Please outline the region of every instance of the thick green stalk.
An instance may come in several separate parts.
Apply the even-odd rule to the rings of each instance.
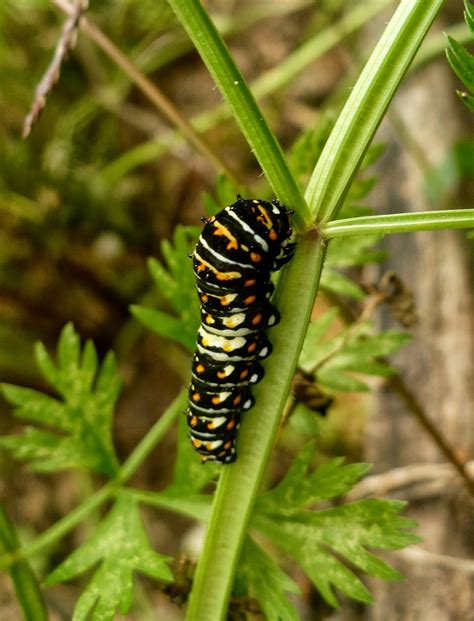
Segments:
[[[403,233],[417,231],[425,231],[437,229],[451,229],[474,228],[474,209],[460,209],[456,210],[432,211],[368,216],[337,220],[327,223],[321,227],[322,236],[326,239],[372,234],[379,235],[394,233]]]
[[[38,581],[32,569],[27,561],[23,560],[14,563],[10,566],[9,571],[10,576],[13,582],[18,601],[26,621],[47,621],[48,617],[47,609],[42,596]],[[19,542],[13,525],[2,505],[0,505],[0,547],[6,552],[15,553],[19,546]]]
[[[295,210],[294,222],[300,229],[309,218],[309,210],[299,187],[292,175],[282,149],[268,125],[243,77],[234,62],[225,43],[199,0],[168,0],[186,30],[231,109],[276,196],[285,204]]]
[[[341,205],[371,141],[393,96],[437,13],[443,4],[443,0],[404,0],[400,4],[367,62],[348,99],[325,146],[308,185],[305,196],[315,219],[325,222],[334,218]]]
[[[266,368],[265,381],[255,389],[256,406],[246,415],[240,431],[237,448],[239,456],[234,464],[224,467],[219,480],[203,550],[198,564],[186,618],[190,621],[219,621],[226,618],[228,602],[239,555],[254,503],[276,434],[312,310],[325,255],[325,243],[311,232],[300,241],[297,252],[282,279],[284,283],[278,305],[282,314],[281,323],[270,332],[274,350]]]

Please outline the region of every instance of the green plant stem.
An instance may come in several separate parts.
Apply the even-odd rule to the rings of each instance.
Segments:
[[[266,370],[265,381],[255,389],[256,405],[245,418],[241,428],[237,447],[239,458],[234,464],[223,469],[216,492],[203,550],[198,564],[186,618],[190,621],[219,621],[225,618],[235,571],[246,530],[276,434],[313,306],[325,255],[325,243],[312,232],[301,239],[295,257],[282,277],[281,295],[278,304],[282,314],[282,321],[272,332],[273,354]]]
[[[299,0],[288,3],[276,3],[271,0],[266,1],[244,7],[231,15],[214,15],[213,19],[219,31],[224,38],[230,37],[266,19],[278,16],[292,14],[313,6],[315,0]],[[158,70],[193,49],[192,43],[184,34],[181,38],[177,33],[169,43],[159,43],[159,49],[154,53],[150,53],[150,48],[156,48],[156,41],[152,42],[149,46],[135,55],[135,60],[142,70],[148,73]]]
[[[468,27],[463,21],[446,29],[442,32],[437,33],[425,39],[409,71],[414,71],[419,69],[438,57],[444,56],[446,47],[446,35],[456,39],[461,45],[467,45],[473,40]]]
[[[438,11],[443,4],[442,0],[404,0],[397,9],[366,64],[340,115],[309,181],[305,196],[315,219],[325,222],[334,218],[338,211],[371,141],[396,90]]]
[[[181,390],[178,395],[141,441],[132,452],[121,467],[119,472],[118,481],[123,483],[130,479],[137,470],[150,454],[186,408],[187,404],[187,390]]]
[[[422,231],[438,229],[451,229],[474,228],[474,209],[457,209],[459,210],[432,211],[383,215],[377,215],[335,220],[326,224],[321,227],[321,233],[325,239],[371,234],[376,235]]]
[[[9,573],[13,583],[19,604],[22,610],[25,621],[47,621],[48,617],[47,609],[42,596],[38,581],[32,569],[27,561],[21,560],[12,564],[9,569]],[[0,547],[7,552],[14,554],[19,546],[19,541],[15,531],[15,527],[9,518],[3,506],[0,503]]]
[[[237,186],[243,185],[237,174],[227,165],[204,137],[197,133],[191,123],[180,112],[176,107],[152,81],[88,18],[82,17],[78,26],[100,47],[107,56],[113,60],[148,99],[170,122],[178,128],[194,147],[206,157],[218,170],[222,170]],[[70,16],[73,7],[66,0],[53,0],[54,4]]]
[[[115,480],[107,484],[88,498],[72,511],[39,536],[30,544],[0,557],[0,569],[4,569],[21,560],[43,551],[53,545],[104,503],[115,495],[122,485],[132,476],[171,427],[184,408],[187,400],[187,391],[183,389],[138,445],[121,467]]]
[[[365,24],[388,5],[390,0],[375,0],[371,2],[364,2],[360,3],[350,10],[338,21],[328,28],[323,29],[293,52],[283,61],[276,66],[261,74],[251,85],[251,89],[257,100],[276,92],[292,81],[313,62],[338,44],[347,36]],[[159,157],[177,144],[180,138],[175,131],[170,131],[159,139],[145,142],[134,147],[107,165],[101,173],[101,178],[108,184],[114,183],[132,169]],[[208,131],[219,123],[231,118],[232,114],[227,104],[220,104],[212,109],[195,116],[191,120],[193,127],[200,133]]]
[[[32,543],[20,548],[14,552],[0,557],[0,569],[5,569],[15,563],[22,559],[28,558],[43,551],[53,545],[82,521],[115,493],[117,487],[109,483],[87,499],[63,518],[57,522],[50,528],[37,537]]]
[[[323,29],[313,37],[304,43],[279,64],[265,72],[251,84],[252,91],[257,99],[263,98],[287,85],[315,60],[333,48],[349,35],[363,26],[391,4],[393,4],[393,0],[371,0],[359,2],[344,15],[337,22]]]
[[[257,105],[255,100],[243,77],[234,62],[223,40],[199,0],[168,0],[189,35],[224,97],[227,101],[249,144],[276,196],[285,204],[295,210],[294,221],[296,226],[302,228],[309,217],[309,210],[299,187],[291,173],[285,155]]]

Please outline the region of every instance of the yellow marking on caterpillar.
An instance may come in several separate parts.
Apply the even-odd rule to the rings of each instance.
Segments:
[[[272,229],[273,225],[272,221],[267,212],[265,208],[258,204],[257,207],[261,214],[261,216],[257,216],[257,220],[258,220],[264,224],[268,229]]]
[[[238,250],[238,244],[237,240],[228,229],[227,227],[216,221],[213,222],[215,229],[213,234],[216,236],[222,236],[228,239],[229,241],[226,246],[227,250],[233,249]]]
[[[199,263],[197,270],[202,271],[206,267],[212,272],[214,273],[219,280],[230,280],[237,279],[241,277],[241,273],[237,272],[229,272],[223,273],[221,272],[209,263],[203,259],[195,252],[194,254],[196,258]]]

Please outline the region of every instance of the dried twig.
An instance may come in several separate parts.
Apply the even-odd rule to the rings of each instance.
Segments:
[[[397,555],[405,560],[417,563],[429,565],[431,567],[436,565],[456,570],[474,574],[474,560],[466,558],[456,557],[442,554],[434,553],[417,546],[411,546],[407,549],[397,551]]]
[[[88,0],[73,0],[71,7],[71,11],[63,26],[60,38],[58,40],[52,60],[36,89],[34,99],[29,113],[25,118],[23,126],[22,136],[25,140],[29,135],[33,126],[38,119],[46,104],[46,98],[53,89],[59,78],[62,65],[67,55],[74,47],[76,40],[77,30],[80,18],[82,14],[86,9],[88,4]]]
[[[371,496],[383,496],[403,489],[404,496],[406,496],[406,488],[413,487],[419,487],[430,495],[434,492],[440,494],[452,485],[456,475],[450,463],[432,463],[430,464],[413,464],[396,468],[384,473],[366,477],[353,488],[346,496],[347,501],[351,501]],[[468,473],[474,474],[474,460],[464,466]],[[433,483],[437,483],[434,488]]]
[[[474,497],[474,476],[466,470],[465,461],[459,458],[455,450],[446,439],[444,435],[430,418],[413,392],[407,384],[401,373],[388,377],[387,382],[390,387],[404,403],[408,409],[416,418],[446,458],[459,473],[471,497]],[[347,324],[353,321],[356,325],[360,320],[360,318],[355,317],[348,308],[343,305],[338,296],[333,295],[330,299],[334,303],[343,311],[342,315]],[[376,305],[371,307],[369,302],[362,314],[364,314],[368,309],[373,310]],[[386,358],[381,358],[381,362],[386,362]]]
[[[238,175],[221,157],[203,136],[199,135],[191,124],[165,95],[98,27],[94,22],[86,17],[82,17],[79,24],[81,31],[85,34],[120,68],[147,98],[174,126],[178,128],[189,141],[200,152],[219,170],[223,170],[238,188],[245,185]],[[72,6],[68,0],[52,0],[53,4],[72,18],[73,11]]]

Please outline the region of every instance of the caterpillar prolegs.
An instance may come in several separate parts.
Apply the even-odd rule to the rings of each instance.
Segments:
[[[290,241],[292,233],[289,211],[277,201],[250,200],[238,197],[236,202],[206,220],[192,257],[201,309],[201,323],[197,338],[197,349],[192,362],[192,379],[189,389],[189,403],[187,417],[192,445],[200,454],[202,460],[227,464],[236,460],[235,440],[242,413],[250,409],[255,404],[250,387],[263,379],[264,371],[259,361],[270,355],[272,348],[265,331],[279,322],[279,312],[269,301],[274,287],[270,280],[271,273],[278,270],[292,258],[296,245]]]

